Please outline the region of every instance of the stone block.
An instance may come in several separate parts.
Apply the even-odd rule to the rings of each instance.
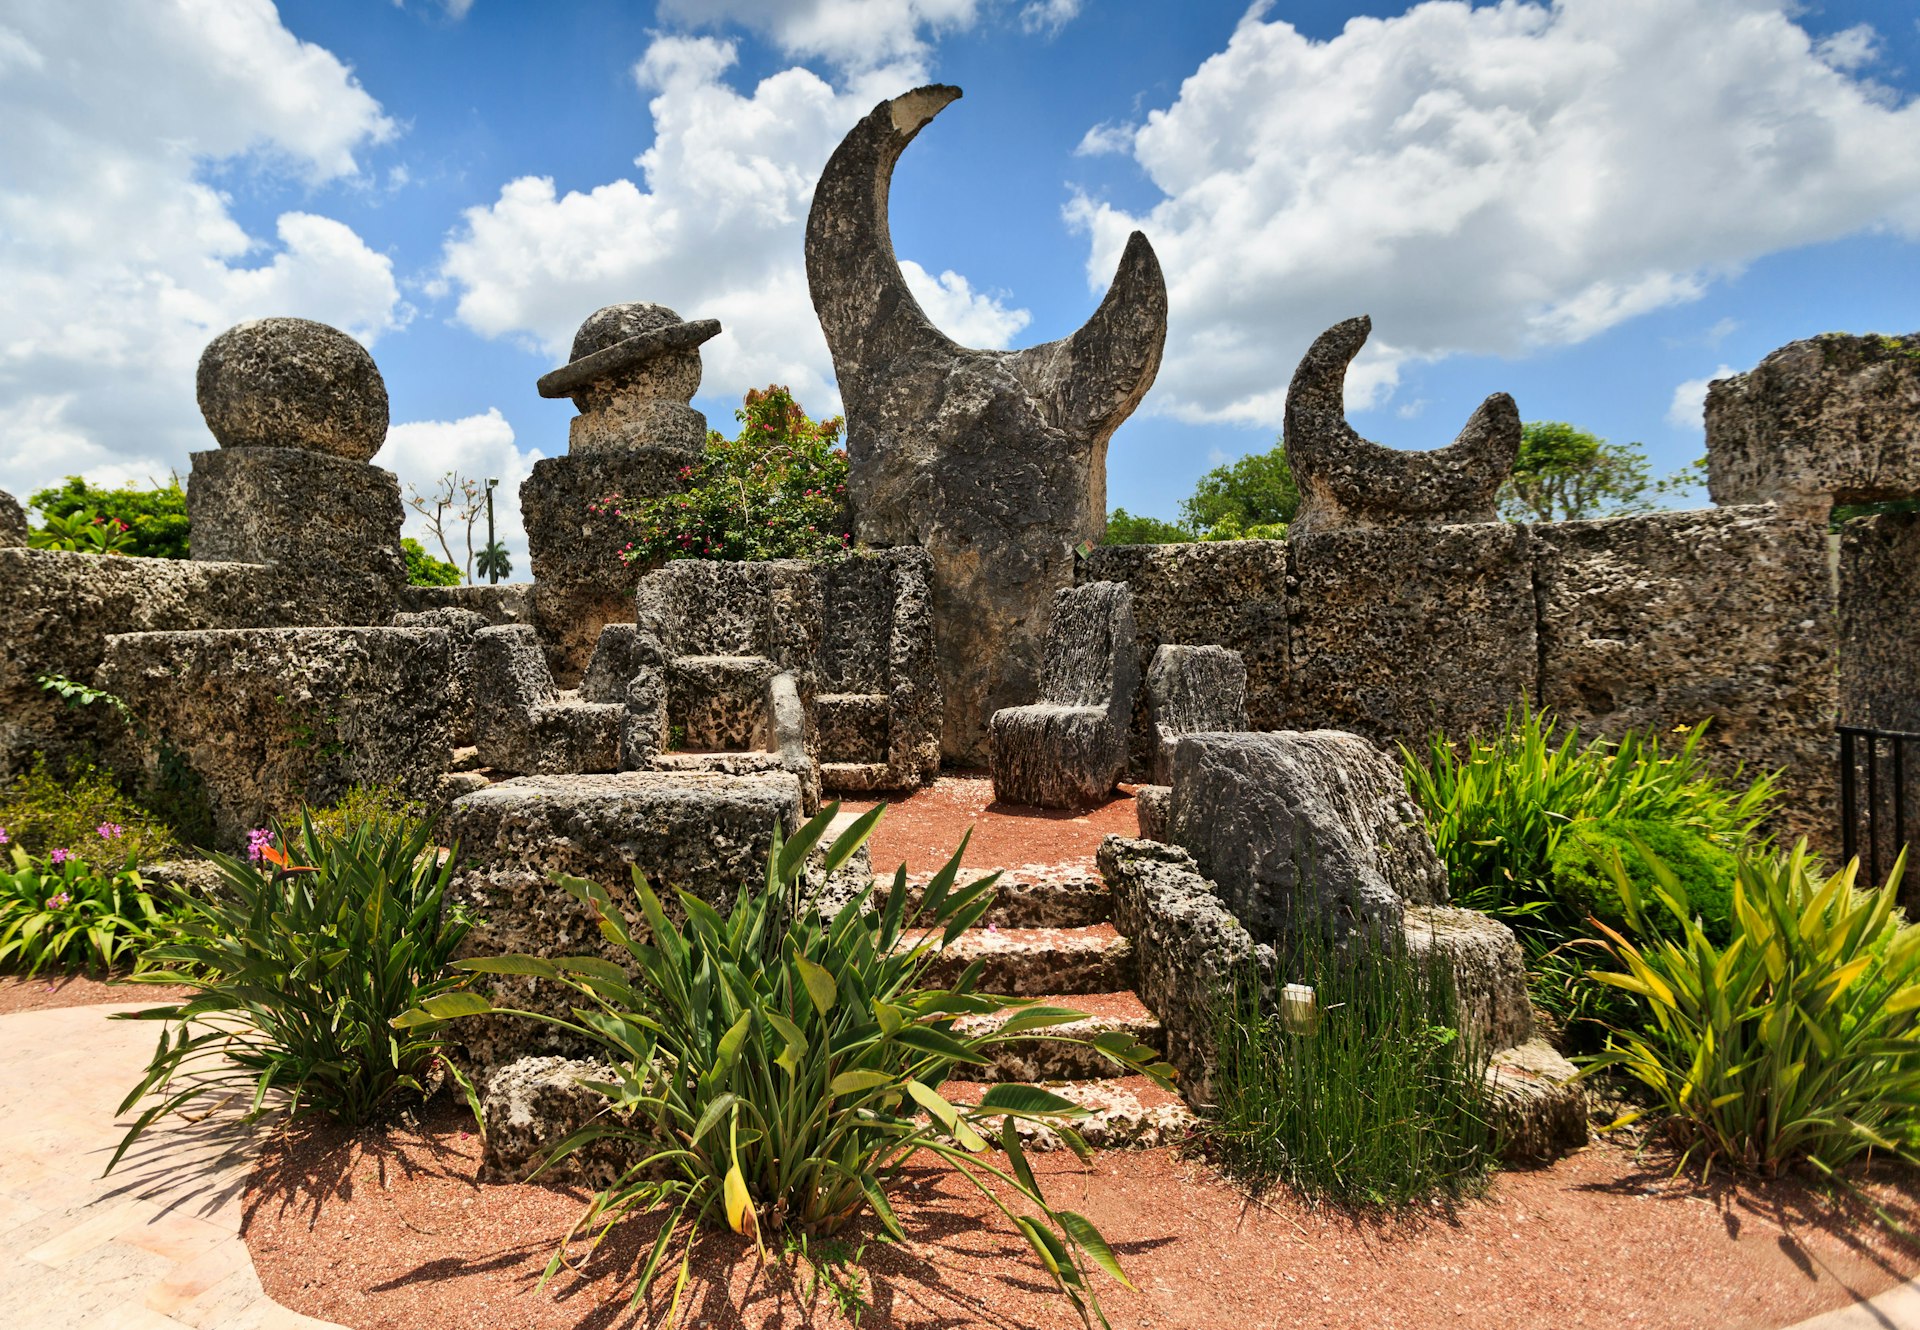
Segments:
[[[1538,661],[1531,537],[1524,526],[1494,524],[1342,530],[1295,538],[1289,545],[1295,582],[1290,604],[1292,689],[1288,727],[1347,729],[1377,739],[1420,743],[1436,729],[1452,736],[1499,731],[1509,710],[1534,696]]]
[[[1588,1143],[1588,1108],[1586,1094],[1575,1067],[1543,1040],[1535,1039],[1494,1054],[1486,1079],[1492,1092],[1491,1123],[1505,1162],[1512,1164],[1547,1162]]]
[[[295,448],[256,446],[193,454],[187,494],[194,560],[277,564],[290,591],[302,599],[301,623],[360,625],[383,624],[401,607],[407,579],[400,543],[404,512],[397,480],[390,472],[360,462]]]
[[[482,628],[473,635],[474,738],[481,762],[499,771],[523,774],[558,774],[619,771],[625,705],[586,703],[555,689],[535,631],[525,624]]]
[[[602,629],[607,623],[632,621],[634,589],[645,568],[625,565],[619,555],[632,539],[629,524],[601,501],[617,497],[633,500],[683,491],[690,457],[680,449],[639,447],[565,455],[536,461],[520,492],[523,522],[528,539],[537,623],[556,678],[566,685],[579,679]]]
[[[457,609],[478,613],[492,626],[514,623],[534,623],[534,585],[530,582],[447,586],[408,586],[403,595],[403,608],[411,612],[427,612],[440,609]]]
[[[1411,906],[1404,912],[1403,933],[1408,956],[1416,960],[1438,956],[1450,971],[1462,1019],[1461,1029],[1481,1051],[1489,1054],[1524,1043],[1534,1036],[1534,1022],[1527,986],[1525,960],[1518,941],[1509,927],[1477,911],[1444,906]]]
[[[1241,985],[1254,985],[1260,998],[1270,997],[1275,969],[1274,949],[1258,943],[1221,900],[1185,850],[1156,843],[1108,835],[1099,848],[1096,861],[1113,897],[1113,926],[1133,942],[1136,993],[1164,1027],[1167,1058],[1180,1074],[1179,1086],[1186,1100],[1197,1107],[1211,1103],[1217,1056],[1215,1033],[1219,1002],[1235,1000]]]
[[[447,632],[452,645],[451,667],[444,684],[454,747],[474,745],[474,637],[479,630],[489,626],[488,619],[476,612],[453,607],[396,614],[391,625],[397,627],[436,628]]]
[[[1920,733],[1920,512],[1855,518],[1844,525],[1841,536],[1839,608],[1840,720],[1847,724]]]
[[[889,758],[887,745],[890,716],[890,698],[884,693],[866,694],[823,694],[816,698],[815,707],[823,761],[847,763],[883,763]]]
[[[1124,581],[1132,591],[1139,667],[1144,676],[1157,649],[1164,645],[1218,645],[1240,653],[1245,668],[1247,724],[1255,729],[1277,729],[1286,723],[1289,683],[1288,555],[1285,541],[1225,541],[1161,545],[1096,547],[1080,564],[1079,579]],[[1152,770],[1152,731],[1146,696],[1137,701],[1133,723],[1133,771],[1137,777],[1148,778]]]
[[[524,1182],[540,1170],[550,1149],[609,1112],[609,1100],[580,1082],[584,1080],[612,1081],[613,1069],[602,1061],[535,1055],[514,1060],[491,1071],[482,1087],[481,1114],[485,1129],[479,1180],[490,1183]],[[579,1183],[595,1189],[612,1186],[640,1156],[635,1142],[611,1138],[595,1141],[539,1175],[542,1181]]]
[[[460,845],[465,865],[450,890],[453,898],[471,907],[481,921],[463,944],[463,954],[598,955],[629,966],[632,958],[601,935],[591,911],[551,880],[556,873],[589,878],[612,892],[629,927],[644,938],[648,931],[631,893],[631,871],[640,868],[676,920],[682,916],[676,890],[683,889],[724,909],[743,884],[762,880],[775,824],[790,833],[801,824],[801,791],[794,777],[781,771],[737,776],[706,772],[627,772],[612,775],[532,776],[501,782],[455,801],[449,813],[449,837]],[[461,1023],[456,1031],[470,1063],[487,1068],[530,1055],[580,1056],[592,1051],[540,1022],[489,1017]],[[519,1008],[564,1013],[568,991],[529,978],[499,977],[492,984],[497,1001]]]
[[[0,490],[0,547],[25,547],[28,543],[29,524],[23,506],[9,493]]]
[[[1187,735],[1175,745],[1167,826],[1169,841],[1191,852],[1200,873],[1216,884],[1222,901],[1258,940],[1280,942],[1311,926],[1336,936],[1401,928],[1405,906],[1441,904],[1447,900],[1446,877],[1396,763],[1359,736],[1340,731]]]
[[[770,750],[772,740],[765,697],[768,685],[779,669],[774,661],[758,656],[676,657],[667,669],[669,723],[682,727],[682,747],[690,750],[722,752]]]
[[[1239,653],[1217,646],[1162,645],[1155,651],[1147,676],[1146,692],[1152,751],[1152,779],[1161,785],[1171,782],[1172,745],[1185,733],[1246,731],[1246,668]]]
[[[1105,801],[1126,772],[1127,756],[1125,732],[1114,725],[1107,708],[1040,704],[997,711],[990,725],[991,765],[995,799],[1004,803],[1053,808],[1089,807]]]
[[[603,628],[581,682],[579,693],[582,700],[592,702],[613,702],[624,701],[628,686],[643,668],[657,667],[660,662],[657,644],[641,638],[637,625],[616,623]]]
[[[1718,505],[1776,502],[1790,514],[1824,522],[1832,505],[1920,497],[1920,333],[1901,337],[1828,334],[1788,344],[1767,355],[1754,370],[1711,383],[1705,409],[1709,493]]]
[[[247,830],[295,813],[301,804],[324,805],[355,784],[393,784],[416,797],[432,798],[447,767],[452,731],[446,681],[452,667],[453,645],[446,631],[427,628],[284,628],[132,633],[109,638],[99,676],[101,686],[123,698],[142,728],[130,751],[150,775],[171,755],[203,791],[217,836],[228,847],[243,844]]]
[[[39,685],[39,676],[54,675],[92,683],[111,635],[151,631],[233,627],[283,622],[298,607],[280,594],[276,570],[255,565],[105,556],[0,546],[0,586],[8,587],[6,614],[0,617],[0,780],[26,770],[35,751],[58,757],[95,754],[116,732],[112,714],[107,706],[72,707]]]
[[[1724,773],[1744,765],[1749,775],[1785,768],[1782,831],[1830,838],[1834,803],[1835,634],[1828,540],[1823,525],[1762,505],[1542,525],[1534,528],[1540,624],[1540,702],[1589,735],[1603,736],[1641,726],[1666,734],[1678,726],[1711,722],[1703,749]]]

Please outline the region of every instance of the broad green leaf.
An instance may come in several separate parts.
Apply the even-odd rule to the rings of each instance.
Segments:
[[[1035,1086],[1015,1083],[996,1083],[988,1088],[980,1100],[979,1107],[983,1110],[997,1110],[1035,1114],[1062,1114],[1070,1116],[1085,1116],[1088,1110],[1074,1102]]]
[[[831,973],[818,964],[804,957],[795,957],[794,965],[817,1011],[823,1016],[830,1014],[838,1002],[838,986]]]

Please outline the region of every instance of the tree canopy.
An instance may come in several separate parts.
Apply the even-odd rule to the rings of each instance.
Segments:
[[[1655,498],[1693,483],[1692,472],[1686,471],[1655,481],[1639,444],[1616,445],[1563,421],[1536,421],[1523,424],[1522,441],[1512,474],[1498,492],[1501,516],[1516,522],[1549,522],[1618,515],[1652,510]]]
[[[1281,539],[1299,506],[1300,497],[1280,442],[1272,448],[1211,469],[1199,478],[1193,494],[1179,503],[1180,518],[1176,523],[1115,509],[1109,517],[1104,544],[1138,544],[1249,539]]]

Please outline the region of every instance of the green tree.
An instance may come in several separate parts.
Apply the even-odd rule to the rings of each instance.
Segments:
[[[455,565],[431,555],[417,539],[406,537],[401,540],[402,551],[406,564],[409,582],[414,585],[431,586],[458,586],[462,580],[461,570]]]
[[[1201,539],[1277,538],[1296,513],[1302,500],[1286,457],[1283,442],[1278,442],[1268,450],[1247,455],[1206,472],[1197,483],[1193,495],[1180,503],[1182,524],[1201,534]],[[1212,536],[1207,533],[1224,526],[1241,534]],[[1273,534],[1253,535],[1256,527]]]
[[[479,555],[476,566],[477,574],[494,583],[510,578],[512,568],[510,556],[503,543],[496,540],[488,544]]]
[[[784,386],[748,391],[742,408],[734,413],[742,428],[734,440],[710,430],[703,462],[681,469],[688,486],[684,492],[629,502],[614,494],[589,505],[595,512],[610,512],[628,522],[635,534],[620,556],[629,565],[648,566],[667,559],[753,560],[775,558],[819,558],[842,551],[852,544],[845,498],[848,458],[838,445],[844,421],[837,417],[813,421]]]
[[[1656,481],[1638,444],[1615,445],[1565,422],[1537,421],[1524,424],[1521,444],[1512,474],[1499,491],[1500,512],[1505,519],[1516,522],[1549,522],[1618,515],[1651,510],[1657,497],[1697,484],[1697,468],[1688,468]]]
[[[1195,533],[1185,526],[1149,516],[1135,516],[1123,508],[1116,508],[1109,516],[1105,534],[1100,543],[1108,545],[1128,545],[1190,542],[1195,539]]]
[[[87,522],[122,523],[128,537],[116,551],[130,556],[184,559],[189,557],[189,529],[185,494],[176,475],[164,485],[153,483],[149,488],[93,486],[80,476],[68,476],[63,485],[40,490],[30,495],[29,506],[43,516],[42,529],[57,529],[61,521],[85,513]]]

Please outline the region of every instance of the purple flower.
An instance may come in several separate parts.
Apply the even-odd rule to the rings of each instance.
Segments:
[[[248,858],[251,863],[257,864],[263,861],[263,851],[273,845],[273,831],[269,828],[255,828],[248,832]]]
[[[71,904],[72,899],[68,891],[62,890],[47,899],[47,907],[51,909],[63,908]]]
[[[8,844],[10,839],[6,830],[4,827],[0,827],[0,845]]]
[[[69,859],[70,853],[66,848],[56,848],[51,851],[49,858],[51,862],[56,864],[63,863]]]
[[[96,829],[98,835],[105,840],[112,840],[118,838],[124,834],[124,827],[120,824],[108,822],[103,822]]]

